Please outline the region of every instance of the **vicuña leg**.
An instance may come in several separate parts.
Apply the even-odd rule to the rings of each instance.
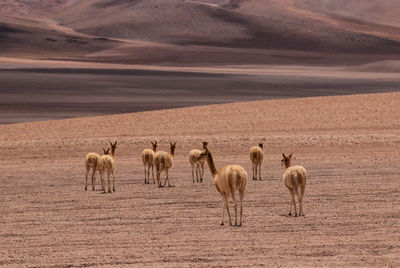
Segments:
[[[295,217],[296,217],[298,216],[297,211],[297,209],[295,199],[295,195],[299,196],[298,189],[295,187],[294,186],[293,192],[294,192],[292,200],[293,199],[294,210],[295,212]]]
[[[234,204],[235,216],[235,226],[237,226],[237,204],[235,196],[235,193],[232,193],[231,196]]]
[[[92,178],[92,190],[95,191],[95,175],[97,168],[97,166],[95,166],[93,167]]]
[[[256,165],[253,161],[252,164],[252,168],[253,178],[252,176],[253,180],[256,180],[255,174],[256,172]]]
[[[111,175],[110,172],[111,174],[110,170],[107,170],[108,184],[108,193],[111,193],[111,184],[110,179]]]
[[[115,174],[113,169],[112,171],[113,185],[113,191],[117,191],[115,189]]]
[[[239,226],[242,226],[242,222],[243,210],[243,205],[244,191],[242,191],[239,193],[240,197],[239,195],[240,199],[240,222]]]
[[[204,163],[201,163],[201,173],[200,182],[203,182],[204,170]]]
[[[225,205],[225,200],[223,197],[222,208],[222,215],[221,224],[219,225],[224,225],[224,216],[226,203]]]
[[[152,164],[148,163],[147,170],[147,184],[150,184],[150,171],[151,165]],[[153,176],[153,181],[154,179],[154,174]]]
[[[229,201],[229,197],[228,195],[224,198],[226,198],[226,204],[225,202],[226,208],[227,213],[228,211],[229,225],[232,226],[231,213],[229,211],[229,204],[228,199]]]
[[[105,189],[104,174],[104,170],[100,169],[99,173],[100,171],[100,174],[102,187],[103,193],[105,193]]]
[[[261,161],[258,165],[259,171],[258,172],[260,182],[262,180],[261,177]]]
[[[225,194],[223,197],[223,199],[222,214],[221,225],[224,225],[224,213],[226,208],[229,219],[229,224],[231,225],[230,215],[229,211],[228,202],[228,198]]]
[[[301,186],[300,189],[300,193],[299,197],[300,201],[299,200],[300,204],[300,214],[298,215],[303,216],[304,216],[303,209],[303,199],[305,190],[305,186]]]
[[[147,170],[147,164],[144,164],[144,183],[147,184],[147,179],[146,178],[147,172],[146,168]]]
[[[195,182],[194,177],[194,164],[195,166],[194,162],[191,162],[192,172],[192,176],[193,184]]]
[[[165,182],[163,187],[167,186],[166,185],[167,180],[168,182],[168,187],[171,187],[168,174],[168,169],[165,170],[166,176]]]
[[[157,181],[158,187],[161,188],[161,183],[160,174],[161,172],[158,167],[156,167]]]
[[[201,175],[200,166],[197,162],[196,164],[196,181],[199,182],[200,182],[199,178],[199,176],[201,180]]]
[[[154,183],[155,185],[154,171],[154,164],[151,164],[152,172],[153,185]]]
[[[294,194],[293,189],[289,188],[289,190],[291,198],[290,209],[288,215],[291,216],[292,214],[292,208],[294,200]]]
[[[88,175],[90,168],[87,164],[86,166],[86,180],[85,191],[87,191],[88,181]]]

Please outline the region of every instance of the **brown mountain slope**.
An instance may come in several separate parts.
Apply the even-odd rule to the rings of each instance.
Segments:
[[[47,26],[46,21],[34,19],[3,16],[0,19],[0,56],[13,57],[33,57],[37,58],[46,57],[72,57],[81,58],[90,53],[113,47],[117,42],[106,39],[87,37],[74,34],[69,34],[61,31],[57,31]]]
[[[55,11],[67,5],[72,0],[0,0],[0,14],[11,15],[31,15],[33,16],[44,15],[50,12]]]
[[[352,0],[321,0],[317,1],[303,0],[293,0],[294,4],[298,7],[324,13],[342,15],[360,19],[360,20],[373,22],[395,26],[400,26],[400,1],[396,0],[370,0],[366,1]]]
[[[88,0],[71,6],[63,10],[56,18],[60,22],[80,31],[90,34],[177,44],[194,44],[272,49],[303,50],[338,52],[365,53],[400,53],[400,29],[394,26],[387,26],[371,22],[358,21],[347,17],[334,17],[325,14],[321,11],[309,11],[313,9],[305,5],[301,5],[289,0],[281,1],[274,0],[258,1],[254,0],[242,1],[201,1],[167,0],[163,1],[151,0],[144,1],[114,0]]]

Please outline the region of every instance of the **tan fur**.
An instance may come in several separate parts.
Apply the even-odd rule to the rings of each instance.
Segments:
[[[101,178],[101,181],[104,194],[105,192],[104,176],[103,175],[105,170],[107,171],[108,183],[108,192],[111,193],[111,190],[110,175],[112,175],[113,181],[113,191],[115,191],[115,172],[116,168],[115,159],[115,152],[117,141],[114,144],[110,142],[109,142],[111,146],[111,155],[104,155],[100,157],[99,165],[99,169]]]
[[[148,184],[150,183],[149,179],[150,167],[152,171],[152,175],[153,183],[155,183],[154,174],[154,158],[156,151],[157,147],[157,143],[156,140],[153,144],[153,142],[151,142],[152,146],[152,149],[147,149],[143,150],[142,155],[142,162],[144,167],[145,185],[146,183]],[[147,174],[147,179],[146,177]]]
[[[293,215],[291,214],[292,208],[294,205],[295,216],[304,216],[303,211],[303,200],[305,189],[307,173],[304,167],[300,166],[291,166],[291,160],[292,154],[287,157],[284,153],[283,156],[282,163],[285,167],[285,171],[283,175],[283,181],[285,185],[289,190],[291,196],[291,200],[290,209],[288,215]],[[298,196],[299,204],[299,214],[297,214],[296,202],[294,196],[296,195]]]
[[[253,146],[250,150],[250,159],[252,163],[253,180],[257,180],[257,171],[258,173],[259,179],[261,182],[261,166],[263,159],[264,154],[262,148],[263,148],[263,144],[259,142],[259,146]]]
[[[158,187],[165,187],[165,186],[168,180],[168,186],[171,187],[168,173],[170,168],[172,167],[176,143],[170,143],[170,153],[163,151],[159,151],[155,153],[154,158],[154,165],[156,169]],[[160,176],[162,171],[165,171],[166,175],[166,177],[164,185],[161,185],[161,181]]]
[[[205,149],[201,154],[199,158],[206,158],[211,173],[214,178],[216,188],[218,192],[222,195],[223,199],[222,216],[221,225],[224,225],[224,212],[226,207],[229,220],[229,224],[232,225],[231,218],[229,210],[228,201],[230,195],[234,203],[235,215],[235,225],[237,225],[237,211],[236,192],[239,192],[240,212],[240,221],[239,226],[242,226],[243,204],[244,193],[248,178],[248,174],[242,166],[238,165],[229,165],[224,167],[219,171],[216,169],[212,154],[206,147]]]
[[[98,169],[98,167],[99,161],[101,156],[99,154],[92,152],[87,154],[85,159],[86,175],[86,180],[85,191],[87,191],[88,181],[88,174],[90,170],[91,168],[92,170],[92,190],[95,191],[95,174]],[[104,155],[109,154],[109,147],[106,151],[103,147],[103,151]]]
[[[195,149],[194,149],[190,151],[189,156],[189,161],[191,165],[192,169],[192,177],[193,183],[195,182],[194,177],[194,167],[196,164],[196,181],[199,182],[199,176],[200,178],[200,182],[204,181],[203,180],[204,172],[204,166],[205,160],[204,158],[200,159],[199,157],[202,151]],[[203,141],[203,150],[205,149],[208,144],[208,142],[207,141]]]

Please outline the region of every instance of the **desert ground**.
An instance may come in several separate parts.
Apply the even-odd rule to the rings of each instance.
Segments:
[[[400,93],[395,93],[271,100],[182,108],[117,115],[4,125],[0,125],[0,145],[2,152],[0,167],[2,186],[0,190],[1,221],[0,265],[33,267],[142,266],[190,267],[197,266],[336,266],[395,267],[400,265],[399,211],[400,207],[399,169],[400,133]],[[244,201],[244,218],[242,227],[220,226],[222,199],[216,190],[207,168],[204,183],[192,183],[191,170],[187,154],[192,148],[201,148],[201,140],[208,140],[218,169],[232,163],[243,165],[249,175]],[[96,183],[96,191],[84,191],[85,177],[84,160],[86,153],[93,151],[100,153],[109,141],[119,140],[116,155],[116,192],[102,195],[98,173]],[[161,150],[168,150],[170,141],[177,141],[177,148],[170,176],[173,187],[159,188],[152,184],[145,184],[140,154],[154,140],[158,140]],[[293,164],[303,165],[309,172],[304,203],[305,217],[287,217],[290,201],[289,193],[282,183],[283,168],[280,164],[281,152],[294,153]],[[265,157],[262,166],[262,181],[252,181],[249,148],[263,140]]]
[[[399,0],[145,0],[0,0],[0,212],[0,266],[25,267],[86,267],[90,266],[159,267],[329,267],[400,267],[400,190],[399,186],[400,142],[400,6]],[[230,227],[225,215],[225,226],[220,226],[222,203],[207,166],[204,183],[193,183],[188,156],[190,149],[200,148],[204,140],[208,141],[218,169],[229,164],[240,164],[247,170],[249,177],[244,199],[243,227]],[[102,194],[98,173],[95,191],[85,191],[85,155],[89,152],[101,153],[111,141],[119,141],[116,153],[116,192]],[[160,150],[168,151],[170,141],[178,143],[170,176],[172,187],[159,188],[154,184],[145,184],[140,154],[156,140]],[[304,166],[308,172],[303,217],[288,217],[290,195],[282,180],[281,153],[294,154],[293,164]],[[264,143],[264,160],[262,166],[262,181],[252,181],[249,149],[260,141]]]

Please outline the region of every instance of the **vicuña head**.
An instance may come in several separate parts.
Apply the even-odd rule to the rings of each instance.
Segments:
[[[111,155],[114,156],[115,151],[117,147],[117,141],[114,142],[116,143],[112,143],[110,140],[109,143],[111,146]]]
[[[157,147],[158,145],[157,146],[157,141],[153,142],[155,143],[151,142],[153,151],[156,152]]]
[[[259,147],[262,148],[263,148],[263,142],[259,142]]]
[[[203,146],[203,150],[207,148],[208,142],[206,141],[204,141],[202,142]]]
[[[173,157],[174,155],[174,154],[176,147],[176,142],[170,142],[170,152]]]
[[[283,167],[284,165],[286,169],[287,168],[291,166],[291,158],[293,154],[292,152],[289,156],[287,156],[283,153],[282,152],[283,159],[281,160],[281,164]]]
[[[104,155],[108,155],[110,152],[110,148],[107,148],[107,150],[103,148],[103,153]]]

